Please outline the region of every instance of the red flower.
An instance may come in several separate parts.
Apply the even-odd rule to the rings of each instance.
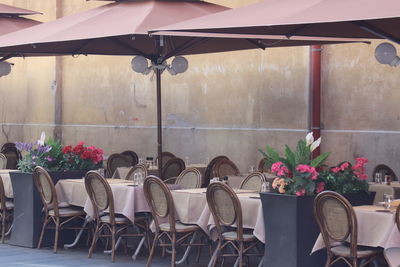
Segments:
[[[349,166],[349,163],[348,162],[345,162],[340,166],[340,170],[345,171],[345,168],[346,170]]]
[[[311,174],[311,178],[312,180],[316,180],[318,176],[318,174],[315,168],[311,166],[303,164],[299,164],[295,169],[301,173],[309,173]]]
[[[81,141],[78,145],[73,148],[72,152],[77,155],[82,154],[84,152],[84,148],[82,143],[81,145]]]
[[[84,150],[80,156],[81,158],[85,160],[86,159],[91,159],[91,152],[87,150],[85,150],[85,152]]]
[[[324,182],[320,182],[320,184],[319,182],[316,189],[316,193],[319,193],[323,191],[325,186],[325,183]]]
[[[62,152],[65,154],[71,153],[72,149],[72,146],[68,145],[68,146],[63,147]]]

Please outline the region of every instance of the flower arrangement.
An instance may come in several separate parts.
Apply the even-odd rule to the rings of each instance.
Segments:
[[[22,153],[22,158],[18,163],[18,169],[24,172],[32,173],[36,166],[40,166],[49,171],[87,170],[101,168],[103,157],[103,150],[92,146],[86,147],[83,142],[79,142],[75,147],[69,146],[63,147],[60,142],[49,138],[47,142],[45,140],[45,133],[42,131],[41,138],[35,143],[28,143],[16,142],[16,148]]]
[[[368,177],[365,173],[365,164],[369,161],[365,158],[356,158],[356,165],[352,166],[348,161],[344,162],[334,167],[328,168],[325,163],[331,153],[326,152],[311,160],[311,153],[321,144],[321,138],[315,141],[314,140],[312,133],[308,133],[305,140],[299,140],[296,147],[296,150],[292,151],[286,144],[285,149],[285,157],[281,157],[277,151],[267,145],[266,151],[259,150],[264,156],[266,160],[266,164],[277,177],[273,182],[272,187],[274,191],[283,194],[287,194],[300,196],[317,194],[324,190],[331,190],[342,194],[359,192],[368,190],[368,184],[366,180]]]
[[[315,159],[311,159],[311,154],[320,144],[321,138],[315,141],[312,133],[307,134],[305,141],[304,139],[299,140],[294,151],[286,145],[284,153],[286,157],[281,157],[276,150],[267,145],[265,152],[261,150],[260,151],[265,157],[267,166],[278,176],[274,181],[272,185],[273,190],[280,193],[300,196],[307,195],[313,195],[324,190],[325,186],[324,180],[319,176],[318,169],[322,167],[329,156],[330,152],[323,153]]]

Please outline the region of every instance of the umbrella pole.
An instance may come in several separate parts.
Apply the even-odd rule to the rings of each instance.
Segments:
[[[162,159],[162,120],[161,99],[161,69],[157,68],[156,70],[156,74],[157,100],[157,126],[158,154],[158,175],[160,179],[163,179],[162,174],[162,168],[163,164]]]

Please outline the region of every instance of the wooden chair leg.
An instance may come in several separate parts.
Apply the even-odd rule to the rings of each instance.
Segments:
[[[94,248],[96,244],[98,237],[100,225],[99,223],[96,223],[96,227],[93,235],[92,243],[90,247],[88,257],[91,258],[93,253]]]
[[[171,267],[175,267],[176,265],[176,233],[174,233],[176,232],[172,233],[172,238],[171,242],[172,248],[171,265]]]
[[[243,265],[243,258],[244,242],[242,241],[240,242],[239,243],[239,252],[238,250],[239,256],[238,254],[239,258],[239,267],[242,267]]]
[[[38,247],[38,249],[42,247],[41,246],[43,239],[45,230],[50,218],[48,217],[46,217],[42,227],[42,229],[38,243],[37,249]]]
[[[146,266],[146,267],[150,267],[153,255],[154,255],[155,249],[156,246],[158,241],[159,237],[158,233],[156,233],[154,239],[153,238],[153,243],[151,247],[150,252]]]
[[[1,243],[5,244],[4,243],[5,237],[6,219],[6,213],[5,209],[2,213],[1,218],[2,216],[1,220],[2,218],[2,230],[1,235],[2,235],[1,239]]]
[[[112,242],[111,246],[112,262],[116,261],[115,260],[115,241],[116,243],[115,237],[116,239],[115,235],[116,235],[115,225],[113,225],[111,231],[111,240],[112,238],[111,242]]]
[[[60,219],[58,216],[56,219],[55,232],[54,249],[54,253],[57,253],[58,245],[59,234],[60,228]]]

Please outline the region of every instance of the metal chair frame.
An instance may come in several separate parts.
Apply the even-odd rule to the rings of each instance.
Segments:
[[[5,244],[4,243],[6,235],[7,237],[10,233],[12,228],[13,210],[14,209],[7,209],[6,203],[6,199],[3,181],[1,175],[0,177],[0,200],[1,208],[0,212],[1,218],[1,243]],[[9,227],[6,226],[10,225],[9,226]],[[7,228],[7,233],[6,231]]]

